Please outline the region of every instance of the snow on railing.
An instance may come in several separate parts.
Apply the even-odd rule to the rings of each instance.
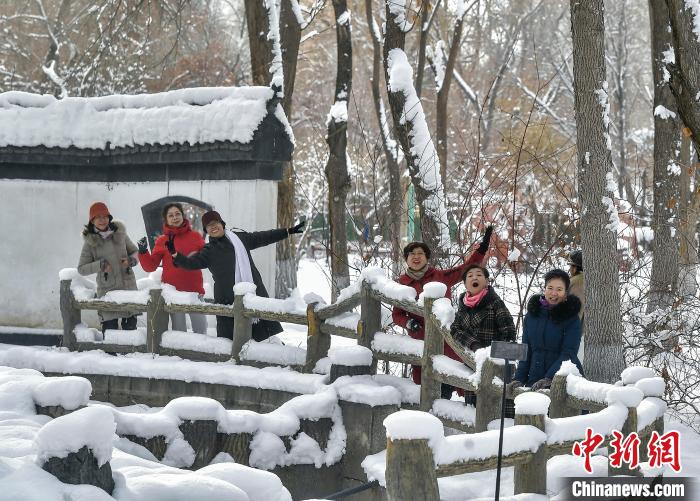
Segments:
[[[614,438],[613,432],[618,431],[626,436],[635,431],[643,444],[648,441],[653,432],[663,434],[666,403],[657,396],[663,393],[663,380],[640,368],[627,368],[639,373],[638,377],[627,377],[624,373],[619,385],[604,385],[583,380],[566,367],[556,375],[560,386],[567,390],[567,379],[571,378],[576,400],[594,406],[603,401],[607,406],[599,411],[583,415],[574,415],[552,418],[553,399],[541,392],[523,392],[515,398],[515,425],[504,430],[502,467],[514,466],[514,491],[516,495],[524,493],[546,494],[547,474],[547,460],[556,455],[573,453],[573,444],[587,439],[587,430],[591,429],[607,443]],[[388,499],[410,499],[418,495],[423,499],[440,499],[438,477],[443,477],[491,470],[496,467],[498,456],[498,430],[482,431],[474,434],[444,436],[443,424],[435,415],[455,414],[450,419],[457,421],[462,414],[464,420],[475,419],[468,414],[448,407],[452,402],[437,400],[431,412],[400,411],[389,416],[384,422],[387,434],[387,450],[366,457],[362,465],[369,481],[376,480],[387,490]],[[624,463],[614,469],[616,475],[634,475],[637,471]],[[640,462],[648,460],[645,449],[640,447]]]

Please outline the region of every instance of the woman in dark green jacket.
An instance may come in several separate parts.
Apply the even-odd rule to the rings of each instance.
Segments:
[[[202,224],[209,237],[209,241],[200,252],[188,257],[176,252],[171,240],[165,244],[173,257],[173,265],[188,269],[209,269],[214,279],[214,298],[217,303],[231,305],[234,301],[233,286],[239,282],[253,282],[256,286],[256,296],[269,297],[259,272],[252,259],[251,250],[278,242],[295,233],[302,233],[305,222],[301,222],[294,227],[255,232],[225,230],[225,223],[217,211],[209,211],[202,216]],[[254,340],[261,341],[283,331],[279,322],[260,319],[252,325],[252,336]],[[217,336],[232,339],[234,318],[225,316],[217,316]]]

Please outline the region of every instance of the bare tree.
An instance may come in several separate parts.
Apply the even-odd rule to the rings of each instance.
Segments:
[[[327,125],[328,130],[326,140],[329,147],[329,156],[325,171],[328,184],[328,206],[330,227],[331,263],[331,270],[333,281],[332,300],[335,301],[338,291],[350,285],[346,229],[346,200],[350,185],[347,163],[347,138],[348,102],[352,84],[352,54],[350,12],[347,8],[346,0],[332,0],[336,22],[337,52],[337,70],[334,99],[334,103],[329,114]]]
[[[648,312],[661,307],[669,307],[673,303],[677,287],[679,255],[679,241],[677,212],[679,205],[679,180],[681,172],[678,155],[680,150],[680,123],[677,117],[677,106],[669,85],[669,73],[665,66],[674,60],[671,34],[668,30],[669,20],[668,10],[664,0],[649,0],[651,32],[652,59],[654,83],[654,153],[653,188],[654,209],[652,224],[654,235],[652,246],[653,255]]]
[[[440,164],[427,125],[422,106],[413,86],[413,73],[403,49],[405,44],[405,35],[411,28],[408,11],[405,5],[400,5],[390,0],[386,0],[386,31],[384,49],[385,76],[389,93],[389,98],[396,134],[404,153],[416,195],[416,199],[421,211],[421,228],[423,239],[434,251],[438,258],[445,258],[449,249],[450,238],[444,189],[440,176]]]
[[[435,75],[437,96],[436,109],[436,147],[441,170],[441,178],[443,185],[447,184],[447,159],[448,154],[447,131],[449,93],[457,60],[460,52],[462,33],[464,18],[469,9],[466,5],[466,1],[462,1],[454,14],[454,23],[452,27],[452,39],[448,50],[442,40],[437,41],[434,51],[429,51],[428,58]]]
[[[399,265],[401,257],[401,242],[400,219],[399,215],[403,213],[403,205],[401,187],[401,175],[398,167],[402,160],[402,155],[398,144],[391,136],[387,117],[380,88],[382,61],[382,37],[380,29],[374,18],[372,11],[372,0],[365,0],[365,11],[372,48],[372,74],[370,83],[372,92],[374,109],[379,129],[389,183],[389,216],[388,229],[382,232],[390,234],[391,248],[392,272],[397,277],[399,273]]]
[[[570,0],[573,53],[574,92],[577,128],[578,172],[578,186],[582,216],[580,225],[586,278],[585,286],[586,352],[584,367],[588,379],[611,383],[616,381],[625,365],[622,352],[622,333],[616,239],[619,220],[613,199],[616,188],[612,173],[611,147],[609,133],[609,108],[607,90],[604,39],[604,13],[603,0],[586,1]]]
[[[677,101],[678,111],[683,122],[690,130],[696,151],[700,153],[700,30],[697,25],[700,14],[697,3],[689,2],[682,0],[666,0],[669,12],[675,58],[674,62],[668,65],[671,90]]]

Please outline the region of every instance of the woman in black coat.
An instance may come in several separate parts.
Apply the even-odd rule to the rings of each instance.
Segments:
[[[259,272],[252,259],[251,250],[278,242],[295,233],[302,233],[305,222],[301,222],[294,227],[255,232],[236,232],[225,229],[225,223],[217,211],[209,211],[202,216],[202,224],[209,236],[209,241],[199,253],[187,256],[177,253],[170,240],[166,244],[173,257],[173,262],[176,266],[188,269],[199,269],[208,268],[214,278],[214,300],[220,304],[233,304],[234,300],[233,286],[240,281],[253,282],[256,286],[256,295],[263,297],[269,297]],[[254,340],[261,341],[283,331],[280,322],[260,319],[252,325],[252,336]],[[217,316],[217,336],[232,339],[234,321],[233,317]]]

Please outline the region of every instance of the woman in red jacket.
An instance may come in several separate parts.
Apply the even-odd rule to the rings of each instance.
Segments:
[[[138,243],[140,264],[145,271],[153,273],[162,262],[163,272],[161,281],[174,286],[178,291],[193,292],[204,295],[202,272],[199,270],[189,270],[174,266],[172,257],[166,246],[167,241],[174,235],[174,245],[178,252],[186,256],[198,253],[204,246],[203,236],[198,232],[193,230],[189,222],[184,216],[182,204],[172,202],[165,205],[162,212],[163,222],[163,233],[156,241],[152,253],[148,252],[146,237],[142,238]],[[207,321],[205,315],[197,313],[189,313],[190,319],[194,333],[207,334]],[[187,331],[185,313],[170,313],[172,329],[178,331]]]
[[[398,279],[399,284],[411,286],[416,290],[416,299],[422,291],[425,284],[432,282],[441,282],[447,286],[446,297],[451,299],[451,288],[459,282],[465,269],[473,263],[481,264],[488,250],[493,227],[489,226],[486,230],[480,246],[461,265],[447,269],[438,269],[428,265],[431,253],[430,249],[424,242],[411,242],[403,250],[404,257],[407,265],[406,273],[401,275]],[[406,329],[410,337],[417,339],[424,339],[424,319],[420,316],[408,312],[395,306],[392,312],[393,323]],[[417,384],[421,384],[421,366],[412,366],[412,380]],[[457,354],[445,342],[444,349],[444,354],[453,359],[462,361]],[[452,387],[448,385],[442,385],[443,398],[450,398],[452,391]]]

